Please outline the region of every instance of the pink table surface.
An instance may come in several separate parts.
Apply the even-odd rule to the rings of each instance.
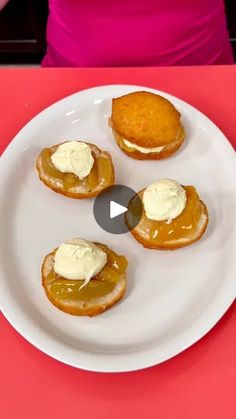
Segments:
[[[106,374],[86,372],[65,365],[40,352],[19,335],[0,313],[0,415],[2,419],[41,419],[81,417],[86,419],[95,418],[125,418],[198,419],[235,419],[236,415],[235,401],[236,383],[236,306],[235,302],[220,321],[204,338],[187,350],[167,362],[145,370],[122,374]],[[82,89],[103,84],[119,83],[143,85],[163,90],[179,97],[200,109],[220,127],[236,148],[236,66],[218,66],[220,67],[101,69],[0,69],[0,152],[2,152],[21,127],[40,111],[57,100]]]

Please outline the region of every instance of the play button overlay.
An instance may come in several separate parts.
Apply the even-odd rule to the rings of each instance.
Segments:
[[[95,219],[98,225],[105,231],[114,234],[123,234],[128,232],[134,228],[139,222],[142,216],[143,208],[142,201],[136,193],[135,191],[128,187],[123,185],[114,185],[104,190],[95,198],[93,210]]]
[[[117,216],[126,212],[127,212],[128,208],[123,206],[123,205],[118,204],[117,202],[111,201],[110,204],[110,217],[111,219],[117,217]]]

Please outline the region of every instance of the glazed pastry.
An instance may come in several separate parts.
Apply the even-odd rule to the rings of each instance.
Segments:
[[[143,200],[143,212],[141,220],[131,232],[135,239],[142,244],[145,248],[165,250],[173,250],[190,244],[200,239],[206,229],[208,222],[208,213],[206,205],[200,199],[194,186],[182,186],[174,180],[168,179],[161,179],[148,186],[146,189],[139,191],[138,196]],[[126,223],[129,224],[132,219],[132,214],[135,210],[135,198],[129,203],[129,209],[126,216]]]
[[[42,266],[42,284],[46,294],[51,303],[61,310],[72,315],[85,316],[94,316],[105,311],[111,307],[122,298],[125,293],[127,280],[126,273],[128,262],[124,256],[117,255],[115,252],[105,245],[100,243],[94,243],[81,239],[77,238],[63,244],[45,257]]]
[[[94,197],[104,189],[114,184],[114,169],[112,159],[109,153],[101,150],[93,144],[77,141],[69,141],[42,150],[36,161],[36,167],[41,181],[52,190],[65,196],[78,199]]]
[[[129,156],[136,159],[162,159],[168,157],[177,151],[184,141],[185,133],[180,119],[181,115],[174,107],[171,102],[159,95],[148,92],[134,92],[112,100],[112,113],[109,123],[112,128],[114,137],[119,147]]]

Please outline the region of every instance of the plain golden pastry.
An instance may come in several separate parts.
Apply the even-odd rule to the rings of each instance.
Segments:
[[[71,315],[86,316],[94,316],[105,311],[111,307],[122,298],[125,293],[127,280],[126,273],[128,262],[126,258],[117,254],[106,245],[99,243],[94,243],[81,239],[76,238],[64,243],[45,257],[42,266],[42,282],[46,295],[52,304],[61,310]]]
[[[186,246],[200,239],[207,228],[208,220],[208,211],[206,206],[199,196],[194,186],[182,186],[174,180],[168,179],[160,179],[139,192],[138,195],[143,202],[143,212],[140,222],[131,231],[131,233],[137,241],[141,243],[145,248],[165,250],[172,250]],[[126,216],[126,223],[129,225],[133,213],[135,213],[135,198],[129,203],[129,209]]]
[[[183,143],[185,136],[185,132],[180,119],[181,115],[170,101],[159,95],[149,92],[141,91],[127,94],[112,100],[112,111],[109,123],[112,129],[115,140],[124,153],[133,158],[138,159],[162,159],[168,157],[178,150]]]
[[[114,168],[111,156],[108,152],[100,150],[96,145],[90,143],[79,141],[68,141],[42,150],[36,161],[36,167],[41,181],[52,190],[65,196],[77,199],[88,198],[96,196],[104,189],[114,184]]]

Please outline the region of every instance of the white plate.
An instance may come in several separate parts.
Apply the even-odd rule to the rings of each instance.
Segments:
[[[80,92],[61,100],[39,114],[20,131],[1,158],[0,212],[1,222],[0,250],[1,262],[0,272],[2,285],[0,296],[1,309],[8,320],[24,337],[41,350],[55,358],[68,364],[88,370],[109,372],[136,370],[159,363],[172,357],[194,343],[213,327],[233,301],[236,293],[236,268],[234,260],[236,252],[236,233],[235,224],[236,202],[235,196],[236,186],[235,156],[232,148],[222,133],[208,118],[186,103],[170,95],[143,87],[115,85],[95,88]],[[195,185],[209,209],[210,222],[207,231],[202,240],[191,246],[172,252],[145,250],[128,234],[118,236],[106,233],[96,223],[93,216],[93,200],[78,201],[62,197],[49,190],[39,181],[34,168],[34,160],[41,148],[62,141],[60,140],[86,139],[111,152],[115,165],[117,183],[127,185],[139,190],[159,177],[176,178],[180,183]],[[125,299],[103,314],[94,318],[81,318],[64,314],[48,302],[41,285],[40,270],[43,257],[60,243],[75,236],[106,243],[129,259],[128,288]],[[110,114],[112,98],[132,91],[143,89],[159,93],[170,99],[181,112],[188,139],[183,148],[171,158],[161,161],[136,161],[123,154],[113,140],[111,132],[107,125],[107,119]]]

